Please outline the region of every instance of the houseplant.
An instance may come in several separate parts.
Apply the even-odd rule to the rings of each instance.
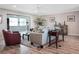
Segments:
[[[36,28],[36,30],[40,30],[44,27],[42,26],[45,26],[46,20],[44,18],[40,17],[36,17],[34,21]]]

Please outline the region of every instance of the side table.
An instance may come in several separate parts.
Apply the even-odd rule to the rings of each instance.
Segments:
[[[24,40],[24,36],[27,36],[29,42],[29,38],[30,34],[28,33],[25,34],[23,34],[22,37]]]
[[[48,32],[49,38],[49,47],[51,44],[51,36],[55,36],[56,37],[55,41],[56,45],[56,48],[58,48],[58,43],[59,31],[50,31]]]

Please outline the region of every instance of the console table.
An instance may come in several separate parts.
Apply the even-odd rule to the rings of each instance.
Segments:
[[[52,42],[51,37],[51,36],[55,36],[56,38],[55,37],[55,42],[54,43],[56,44],[56,48],[58,48],[58,43],[59,39],[58,41],[60,32],[59,30],[53,30],[48,32],[49,38],[49,46],[52,45],[51,40]],[[62,41],[64,41],[64,34],[63,29],[61,33],[62,33]]]

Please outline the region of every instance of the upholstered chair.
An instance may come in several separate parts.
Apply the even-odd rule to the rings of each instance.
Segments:
[[[14,32],[2,30],[5,42],[5,45],[8,46],[19,44],[21,43],[21,37],[19,32]]]

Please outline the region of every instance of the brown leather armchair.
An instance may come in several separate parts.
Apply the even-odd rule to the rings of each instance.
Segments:
[[[3,32],[3,34],[6,46],[14,45],[22,43],[21,42],[21,37],[19,32],[14,32],[2,30]]]

